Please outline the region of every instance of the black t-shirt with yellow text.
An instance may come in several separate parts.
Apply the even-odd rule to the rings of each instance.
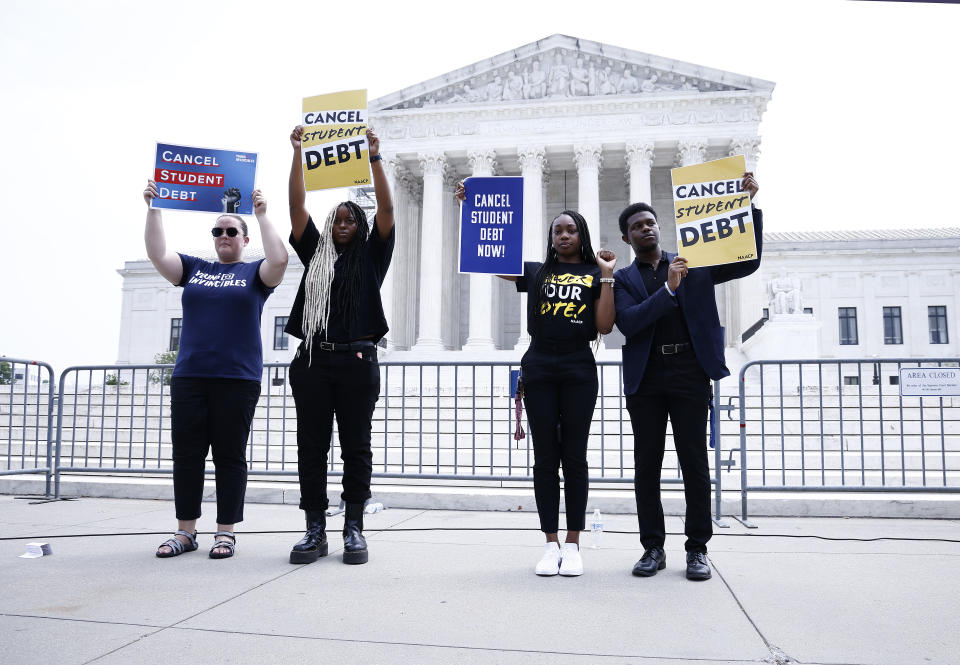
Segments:
[[[600,270],[596,264],[583,264],[557,263],[545,277],[542,296],[539,301],[535,293],[529,293],[529,288],[534,282],[541,263],[537,262],[524,262],[524,276],[517,276],[516,287],[518,292],[528,292],[527,327],[529,335],[540,343],[559,342],[593,341],[597,334],[595,319],[595,301],[601,295]]]

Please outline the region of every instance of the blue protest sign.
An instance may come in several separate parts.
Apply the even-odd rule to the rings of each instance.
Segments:
[[[475,177],[466,179],[465,188],[466,200],[461,204],[460,237],[460,256],[459,269],[461,273],[473,273],[511,275],[523,275],[522,247],[523,243],[523,177]]]
[[[254,188],[257,158],[256,153],[209,149],[158,143],[156,153],[154,178],[159,196],[152,201],[152,207],[157,208],[223,213],[251,214],[253,210],[251,194]]]

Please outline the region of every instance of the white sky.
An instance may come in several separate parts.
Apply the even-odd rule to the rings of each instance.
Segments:
[[[957,226],[953,210],[960,143],[956,65],[960,5],[828,0],[682,0],[582,2],[391,2],[353,3],[232,0],[228,2],[60,2],[5,0],[0,11],[0,285],[0,355],[45,360],[58,372],[70,365],[114,363],[117,357],[121,299],[120,269],[125,261],[144,257],[142,189],[152,170],[155,141],[259,152],[258,183],[267,196],[274,225],[285,235],[289,136],[304,96],[363,87],[375,98],[558,32],[772,81],[777,85],[759,130],[763,140],[758,172],[768,231]],[[208,215],[164,211],[169,246],[195,251],[210,244]],[[310,194],[309,208],[323,210],[346,195]]]

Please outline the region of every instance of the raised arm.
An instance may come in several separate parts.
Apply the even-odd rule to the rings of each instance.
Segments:
[[[595,323],[598,330],[601,334],[609,334],[612,330],[616,316],[614,300],[614,291],[612,282],[601,283],[601,294],[596,303]],[[597,263],[601,272],[601,279],[613,279],[613,271],[616,264],[616,256],[612,251],[601,249],[597,254]]]
[[[747,276],[755,272],[759,267],[762,254],[762,233],[763,223],[762,212],[753,205],[752,201],[760,188],[752,172],[745,172],[742,179],[742,186],[750,195],[752,212],[754,222],[753,226],[757,251],[757,256],[753,260],[715,266],[710,268],[713,284],[719,284]]]
[[[377,206],[376,215],[376,225],[379,236],[383,240],[389,239],[395,222],[392,196],[382,158],[374,160],[380,153],[380,141],[376,134],[368,127],[366,134],[368,142],[374,188]]]
[[[265,257],[259,268],[259,275],[262,282],[268,287],[273,288],[279,285],[283,278],[288,261],[288,255],[285,245],[267,215],[267,202],[258,188],[252,194],[254,212],[259,224]]]
[[[152,200],[158,196],[155,180],[148,180],[148,184],[143,192],[143,196],[148,208],[145,229],[145,244],[148,257],[158,272],[167,280],[175,285],[180,282],[183,270],[182,262],[178,254],[167,249],[161,214],[161,210],[150,207]]]
[[[290,138],[293,149],[292,162],[288,185],[288,196],[292,233],[295,240],[299,241],[306,227],[309,218],[309,214],[305,205],[306,195],[303,177],[302,154],[302,148],[301,144],[303,127],[298,124],[291,133]]]
[[[461,180],[457,182],[455,190],[455,197],[461,205],[465,200],[465,180]],[[495,275],[499,278],[510,282],[517,282],[517,276],[511,275]]]

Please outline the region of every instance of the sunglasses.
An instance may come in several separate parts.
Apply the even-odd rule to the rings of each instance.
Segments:
[[[211,230],[213,237],[218,238],[224,234],[224,231],[227,236],[231,238],[235,237],[239,234],[239,230],[234,227],[223,228],[219,227],[213,227]]]

